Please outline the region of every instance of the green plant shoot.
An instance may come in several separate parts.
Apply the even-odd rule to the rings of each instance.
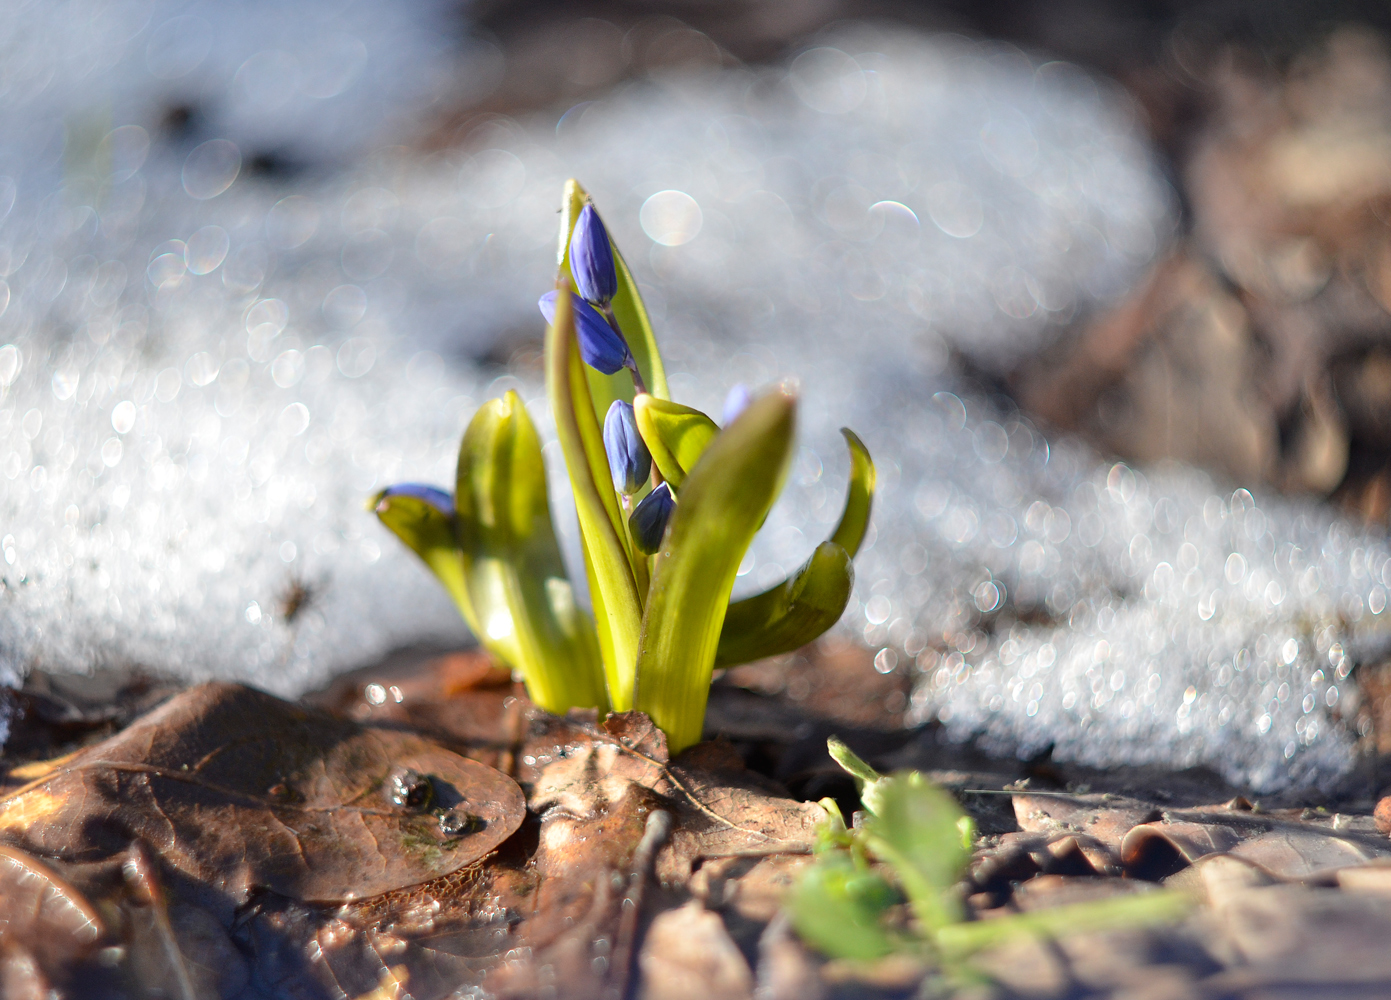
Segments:
[[[960,978],[966,971],[962,963],[974,953],[1024,934],[1055,937],[1062,933],[1155,923],[1179,918],[1192,904],[1182,892],[1162,891],[1001,916],[983,921],[965,921],[958,888],[969,863],[975,834],[974,825],[951,796],[930,783],[919,771],[881,776],[836,738],[828,740],[829,753],[856,781],[865,810],[856,829],[848,829],[834,800],[822,800],[828,815],[818,838],[817,858],[791,895],[788,904],[794,925],[807,942],[832,957],[866,961],[896,952],[913,954]],[[912,921],[891,921],[892,909],[906,898]]]
[[[654,331],[636,283],[585,191],[572,179],[563,192],[556,289],[544,295],[546,390],[577,513],[592,613],[579,606],[556,545],[538,434],[519,397],[511,392],[482,406],[463,434],[454,492],[415,483],[391,487],[373,496],[369,507],[436,575],[483,646],[522,678],[534,703],[556,714],[576,707],[649,712],[676,753],[700,740],[712,670],[797,649],[818,637],[841,617],[853,586],[853,560],[868,530],[875,482],[874,464],[859,437],[845,430],[851,467],[844,510],[835,530],[786,581],[746,599],[730,601],[737,568],[782,488],[795,443],[797,397],[781,385],[750,398],[744,390],[720,427],[708,414],[671,400]],[[874,885],[850,879],[848,883],[869,914],[880,898]]]

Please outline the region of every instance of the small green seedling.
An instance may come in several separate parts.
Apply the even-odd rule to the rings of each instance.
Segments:
[[[1024,934],[1053,937],[1063,933],[1155,923],[1175,919],[1188,909],[1191,901],[1179,892],[1159,891],[967,922],[959,888],[969,863],[975,834],[974,825],[953,798],[916,771],[883,777],[834,737],[827,744],[832,757],[856,779],[864,809],[857,827],[848,829],[834,799],[820,801],[828,816],[817,832],[816,859],[788,899],[793,924],[806,941],[830,957],[866,961],[897,953],[912,954],[939,968],[951,979],[971,978],[965,961],[974,953]],[[910,919],[892,919],[905,901]]]
[[[768,591],[730,602],[738,567],[781,490],[793,455],[797,398],[786,385],[755,395],[739,385],[729,394],[721,426],[703,412],[670,400],[662,360],[637,285],[584,190],[572,179],[564,189],[557,284],[539,303],[549,324],[545,344],[547,394],[578,517],[592,613],[578,605],[555,539],[538,433],[520,398],[513,391],[482,406],[463,435],[454,492],[411,483],[391,487],[371,498],[370,507],[435,573],[482,644],[521,675],[535,704],[559,714],[573,707],[647,711],[676,752],[700,740],[712,670],[790,651],[817,638],[840,618],[853,587],[852,561],[869,527],[875,468],[858,436],[843,429],[850,452],[849,486],[840,523],[797,572]]]

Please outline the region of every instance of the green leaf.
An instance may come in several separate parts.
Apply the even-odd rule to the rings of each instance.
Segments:
[[[635,562],[612,483],[600,425],[592,401],[583,363],[578,353],[570,296],[558,295],[553,325],[548,328],[545,347],[547,391],[576,506],[602,662],[612,708],[619,712],[632,709],[643,604],[635,571]]]
[[[462,555],[463,576],[480,627],[479,640],[523,675],[531,700],[548,711],[562,713],[572,707],[608,707],[593,623],[575,602],[551,523],[540,438],[519,396],[510,390],[503,398],[488,401],[471,420],[461,443],[457,473],[455,529]]]
[[[716,655],[716,666],[723,667],[752,661],[798,649],[820,636],[839,620],[848,601],[853,585],[854,573],[849,554],[832,540],[819,545],[809,559],[794,575],[776,587],[730,605],[723,624]]]
[[[770,589],[731,604],[721,634],[716,664],[721,667],[743,663],[795,650],[815,640],[839,620],[849,598],[854,579],[851,561],[857,552],[868,527],[875,484],[875,469],[866,447],[852,431],[842,428],[850,453],[851,465],[846,498],[840,521],[832,535],[793,576]]]
[[[868,451],[859,437],[848,428],[840,428],[850,450],[851,465],[846,499],[841,518],[830,539],[846,550],[852,558],[858,553],[869,523],[876,480],[876,471]]]
[[[851,835],[838,804],[835,800],[829,797],[824,797],[817,802],[826,814],[826,820],[817,826],[813,852],[818,855],[835,852],[851,845]]]
[[[934,932],[961,919],[960,907],[951,890],[962,874],[970,857],[970,847],[964,843],[959,821],[965,814],[950,795],[930,783],[921,773],[911,772],[874,781],[866,790],[873,789],[873,805],[861,828],[870,851],[893,867],[903,885],[918,920],[927,932]]]
[[[934,937],[939,950],[948,957],[959,958],[976,951],[1006,942],[1025,934],[1046,937],[1058,937],[1065,934],[1151,925],[1179,919],[1193,907],[1195,901],[1185,893],[1174,891],[1151,891],[1107,899],[1007,915],[982,921],[956,923],[937,929]]]
[[[827,739],[828,753],[837,764],[854,778],[858,789],[862,792],[866,785],[881,780],[885,777],[852,751],[849,746],[837,737],[833,736]]]
[[[636,707],[647,712],[666,735],[673,754],[699,741],[717,645],[737,569],[753,537],[774,503],[790,465],[795,426],[796,399],[785,391],[773,391],[756,400],[712,441],[685,481],[656,559],[642,625],[637,663],[638,683]]]
[[[406,495],[387,496],[382,490],[369,501],[369,506],[377,515],[380,521],[417,554],[443,585],[454,600],[471,632],[477,637],[482,633],[465,585],[463,564],[452,520],[433,505],[419,498]]]
[[[882,775],[860,758],[838,737],[832,736],[827,739],[828,753],[839,766],[853,777],[863,805],[866,811],[872,815],[878,811],[880,793],[885,783],[893,779]]]
[[[649,392],[660,398],[667,398],[669,394],[663,365],[650,322],[635,281],[617,246],[612,246],[618,281],[618,290],[610,305]],[[562,206],[558,263],[561,280],[558,287],[570,288],[573,283],[569,262],[569,241],[580,211],[591,201],[589,195],[573,177],[566,182]],[[608,376],[585,365],[584,372],[597,418],[601,423],[614,399],[633,402],[634,392],[631,376],[625,370]]]
[[[858,871],[844,856],[821,859],[805,873],[790,896],[788,907],[794,927],[805,941],[831,957],[864,960],[879,958],[894,950],[894,942],[881,925],[882,913],[894,900],[893,891],[883,879],[873,873]]]
[[[634,401],[635,418],[638,429],[662,476],[674,490],[679,490],[686,477],[720,429],[709,416],[696,409],[646,394],[639,394]]]

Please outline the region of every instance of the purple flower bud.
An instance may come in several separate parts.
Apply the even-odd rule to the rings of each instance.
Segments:
[[[731,423],[746,409],[753,399],[751,391],[742,382],[732,387],[727,394],[723,409],[723,424],[727,426]]]
[[[434,507],[445,516],[452,518],[456,512],[452,495],[437,487],[414,483],[403,483],[389,487],[381,493],[381,502],[395,496],[406,496],[421,500]]]
[[[667,483],[662,482],[638,504],[629,519],[629,527],[635,547],[645,554],[655,554],[660,547],[666,527],[676,505]]]
[[[592,205],[585,205],[573,229],[570,245],[570,264],[577,288],[584,299],[596,304],[607,304],[617,292],[617,278],[610,240],[604,225]]]
[[[614,374],[630,363],[632,359],[625,341],[591,305],[574,293],[569,293],[571,297],[577,338],[581,357],[586,363],[605,374]],[[559,292],[551,291],[540,297],[538,306],[549,324],[554,322],[556,297]]]
[[[641,437],[636,426],[633,405],[621,400],[614,400],[606,414],[603,430],[603,438],[615,489],[626,496],[637,492],[649,476],[651,465],[650,452]]]

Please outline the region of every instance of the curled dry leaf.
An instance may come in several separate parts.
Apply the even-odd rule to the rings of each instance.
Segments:
[[[89,954],[106,933],[103,922],[95,907],[76,889],[40,860],[14,848],[0,845],[0,909],[4,912],[0,926],[0,949],[11,951],[20,949],[32,953],[44,969],[59,969],[69,966]]]
[[[412,734],[365,728],[236,684],[204,684],[179,695],[112,738],[81,751],[44,776],[0,799],[0,835],[30,851],[56,858],[83,861],[112,856],[141,840],[167,865],[241,903],[255,886],[297,899],[344,900],[375,895],[448,874],[488,854],[517,829],[525,812],[520,788],[501,772],[444,750]]]
[[[1008,835],[1002,840],[1038,857],[1042,845],[1033,838],[1044,838],[1052,855],[1061,855],[1061,845],[1070,838],[1099,873],[1111,873],[1104,862],[1119,863],[1129,875],[1145,878],[1159,877],[1213,855],[1229,855],[1258,867],[1276,878],[1290,880],[1325,880],[1341,869],[1391,857],[1391,845],[1363,819],[1358,826],[1339,826],[1330,815],[1312,821],[1287,815],[1249,812],[1250,804],[1239,798],[1225,806],[1172,810],[1161,814],[1153,805],[1092,795],[1019,795],[1013,797],[1018,824],[1028,835]]]
[[[1172,815],[1171,821],[1142,824],[1129,831],[1121,845],[1121,858],[1128,869],[1137,864],[1146,851],[1154,849],[1160,840],[1189,864],[1207,855],[1224,854],[1245,861],[1282,880],[1325,881],[1340,869],[1363,865],[1379,859],[1391,859],[1391,846],[1383,838],[1352,830],[1329,830],[1310,823],[1258,816],[1223,817],[1219,814],[1194,810]]]

